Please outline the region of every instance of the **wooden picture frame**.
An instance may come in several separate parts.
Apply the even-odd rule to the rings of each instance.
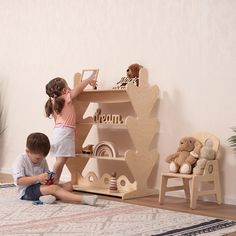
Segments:
[[[95,74],[95,78],[97,79],[99,71],[99,69],[83,69],[82,72],[81,77],[81,81],[82,81],[89,78],[94,72]],[[89,88],[89,86],[86,88],[91,89],[91,85]],[[97,89],[95,88],[94,88],[92,89]]]

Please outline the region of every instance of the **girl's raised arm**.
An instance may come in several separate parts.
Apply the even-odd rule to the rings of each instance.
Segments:
[[[87,79],[83,80],[74,87],[71,91],[71,98],[72,100],[76,98],[86,87],[88,85],[93,86],[91,87],[95,87],[96,85],[97,80],[96,77],[96,71]]]

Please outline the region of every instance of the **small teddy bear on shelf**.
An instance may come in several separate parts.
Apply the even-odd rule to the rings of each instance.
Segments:
[[[112,88],[114,89],[126,89],[128,83],[133,83],[137,86],[139,86],[139,72],[142,67],[143,69],[143,66],[139,64],[135,63],[135,64],[130,65],[126,71],[126,77],[122,77],[120,81],[118,82],[117,83],[115,87]]]
[[[170,172],[175,173],[191,174],[193,165],[195,164],[199,156],[202,145],[198,140],[193,137],[185,137],[180,140],[179,145],[177,152],[166,157],[166,162],[170,163],[169,168]]]
[[[199,159],[196,164],[196,165],[193,169],[193,174],[198,175],[202,175],[204,171],[204,169],[208,160],[214,160],[215,158],[215,152],[213,148],[213,144],[212,140],[208,139],[205,142],[203,147],[201,148],[200,153]]]
[[[128,78],[139,78],[139,72],[142,67],[143,69],[143,66],[139,64],[135,63],[137,64],[133,64],[129,66],[126,72]],[[138,87],[138,84],[137,85]]]

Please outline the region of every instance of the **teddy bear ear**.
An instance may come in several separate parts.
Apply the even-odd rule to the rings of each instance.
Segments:
[[[210,139],[206,139],[204,143],[204,145],[208,147],[209,148],[213,148],[213,141]]]
[[[198,140],[196,140],[194,144],[194,148],[193,152],[195,152],[198,156],[200,154],[200,150],[202,147],[202,145],[200,141]]]
[[[135,64],[131,64],[128,68],[130,70],[126,72],[129,72],[129,76],[132,78],[138,77],[137,78],[139,77],[139,72],[142,67],[143,69],[143,66],[137,63],[133,63]]]

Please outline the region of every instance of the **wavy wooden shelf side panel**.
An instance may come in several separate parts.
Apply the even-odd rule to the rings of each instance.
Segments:
[[[126,120],[127,128],[136,149],[137,150],[141,153],[145,153],[149,151],[151,142],[158,131],[159,129],[159,124],[156,118],[145,119],[141,118],[128,117]]]
[[[125,154],[125,159],[128,166],[134,178],[137,182],[137,187],[141,189],[143,188],[147,188],[147,181],[151,173],[153,168],[157,162],[158,160],[158,155],[157,150],[154,149],[147,153],[143,153],[135,152],[131,150],[128,150]]]
[[[149,86],[147,76],[147,70],[143,68],[140,72],[140,87],[135,86],[133,83],[128,84],[127,88],[127,92],[128,94],[134,109],[137,115],[137,117],[144,118],[149,118],[152,110],[159,96],[159,89],[157,85],[151,86]]]

